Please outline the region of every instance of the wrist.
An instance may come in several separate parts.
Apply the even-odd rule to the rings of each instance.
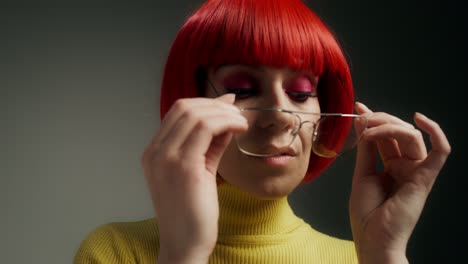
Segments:
[[[404,252],[383,252],[376,250],[374,251],[361,251],[359,255],[359,263],[362,264],[408,264],[409,262]]]

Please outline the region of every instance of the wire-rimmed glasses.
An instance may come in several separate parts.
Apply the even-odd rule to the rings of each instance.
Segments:
[[[244,133],[236,134],[234,137],[239,150],[245,154],[260,157],[266,157],[280,155],[285,153],[300,133],[307,137],[311,136],[312,150],[316,155],[326,158],[333,158],[355,147],[359,141],[361,136],[367,125],[367,118],[354,114],[326,113],[316,113],[300,111],[296,111],[274,108],[240,108],[242,114],[248,121],[248,130]]]
[[[312,151],[318,156],[326,158],[334,158],[352,149],[358,144],[363,132],[367,126],[367,118],[361,115],[354,114],[332,113],[318,113],[300,110],[289,110],[278,108],[250,107],[245,107],[239,106],[241,113],[248,122],[248,130],[234,136],[238,149],[243,153],[247,155],[261,157],[268,157],[280,155],[287,153],[293,152],[291,146],[299,134],[311,137],[312,147]],[[219,96],[223,94],[211,83],[204,70],[201,70],[196,72],[198,81],[207,81],[209,85],[216,95]],[[337,77],[342,85],[341,78]]]

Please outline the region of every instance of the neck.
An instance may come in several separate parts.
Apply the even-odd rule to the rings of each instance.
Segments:
[[[288,202],[287,197],[283,197],[275,199],[263,199],[242,191],[231,185],[224,183],[218,189],[220,211],[219,230],[219,235],[267,235],[284,233],[290,231],[300,220],[293,212]]]

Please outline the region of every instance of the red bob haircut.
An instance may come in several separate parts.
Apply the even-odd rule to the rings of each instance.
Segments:
[[[322,21],[300,0],[209,0],[198,9],[182,26],[172,46],[165,66],[160,99],[160,114],[162,119],[177,99],[203,96],[197,87],[196,72],[200,67],[215,67],[226,64],[268,65],[274,67],[288,67],[300,70],[308,70],[319,76],[318,95],[322,112],[339,113],[353,113],[354,95],[349,67],[340,47],[335,38]],[[312,153],[304,183],[312,180],[331,164],[335,159],[321,158]],[[346,136],[342,129],[337,129],[334,138],[342,138]]]

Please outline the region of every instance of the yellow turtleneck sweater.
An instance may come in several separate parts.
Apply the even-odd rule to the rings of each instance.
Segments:
[[[306,223],[295,215],[290,207],[286,197],[278,200],[266,200],[255,198],[234,188],[226,183],[218,188],[220,211],[218,241],[208,263],[258,264],[287,263],[334,263],[339,264],[358,263],[353,242],[334,238],[314,230]],[[157,257],[159,248],[157,220],[151,219],[135,222],[122,222],[103,225],[94,230],[82,243],[74,260],[74,264],[89,263],[133,263],[152,264],[157,263]]]

